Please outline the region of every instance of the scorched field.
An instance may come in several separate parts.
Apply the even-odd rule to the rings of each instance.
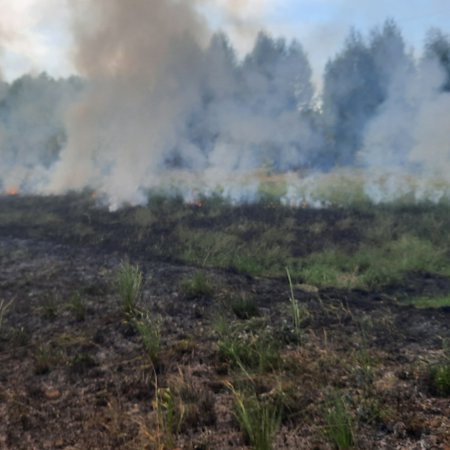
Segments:
[[[98,205],[89,194],[48,197],[3,197],[0,201],[0,443],[1,449],[348,449],[450,449],[450,207],[446,205],[360,205],[319,209],[287,207],[269,199],[235,207],[215,197],[188,204],[173,198],[154,196],[146,206],[124,208],[112,213]]]

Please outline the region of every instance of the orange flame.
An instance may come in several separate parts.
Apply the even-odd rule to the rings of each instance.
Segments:
[[[17,187],[13,186],[10,187],[6,189],[6,194],[9,196],[18,196],[19,194],[19,189]]]

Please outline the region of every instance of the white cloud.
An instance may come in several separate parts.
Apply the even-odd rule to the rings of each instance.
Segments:
[[[26,72],[39,72],[45,70],[62,73],[68,68],[68,64],[61,61],[65,60],[64,55],[69,41],[67,29],[68,19],[68,12],[66,0],[0,0],[0,37],[1,63],[6,78],[12,79]]]
[[[396,19],[404,33],[406,42],[420,48],[427,28],[434,25],[449,31],[450,12],[447,0],[412,0],[408,2],[393,2],[389,0],[363,0],[356,2],[352,0],[191,0],[198,4],[214,29],[220,28],[228,34],[241,55],[252,47],[256,33],[263,28],[277,36],[297,37],[305,48],[318,75],[322,71],[325,61],[341,47],[346,34],[352,24],[363,31],[381,22],[388,16]],[[7,78],[12,78],[24,72],[47,70],[56,76],[69,73],[71,69],[67,53],[71,46],[70,27],[70,6],[82,0],[0,0],[0,64]]]

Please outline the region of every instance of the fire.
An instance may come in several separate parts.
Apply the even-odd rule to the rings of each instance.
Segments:
[[[6,195],[11,196],[18,196],[19,194],[19,189],[17,188],[18,187],[12,186],[6,189]]]

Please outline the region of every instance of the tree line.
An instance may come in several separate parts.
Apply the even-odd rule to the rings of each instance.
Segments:
[[[197,67],[199,92],[183,120],[182,141],[168,151],[164,160],[167,167],[196,167],[183,149],[187,144],[194,146],[206,155],[211,154],[219,142],[227,141],[228,145],[252,151],[238,153],[230,164],[230,169],[241,167],[266,167],[279,171],[305,168],[328,169],[337,166],[351,166],[363,164],[358,156],[363,145],[367,126],[386,102],[402,89],[405,79],[416,77],[425,79],[430,66],[438,69],[441,74],[438,90],[450,93],[450,40],[448,35],[437,29],[430,30],[426,38],[422,55],[418,60],[408,49],[398,25],[392,20],[387,20],[384,24],[365,34],[352,29],[340,50],[326,64],[320,93],[313,82],[311,66],[306,53],[300,42],[274,38],[262,31],[257,37],[253,48],[241,61],[226,36],[220,33],[213,35],[206,49],[196,49],[201,55],[201,65]],[[55,79],[45,74],[37,76],[25,75],[13,82],[0,84],[0,159],[3,166],[13,167],[18,164],[31,167],[38,160],[43,167],[50,167],[57,159],[68,138],[65,125],[71,108],[89,87],[89,80],[74,76],[66,79]]]

